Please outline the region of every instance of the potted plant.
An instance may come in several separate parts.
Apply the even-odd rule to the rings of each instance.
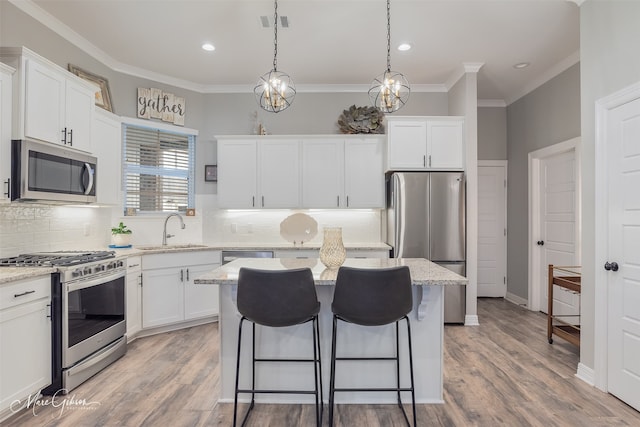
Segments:
[[[113,244],[116,246],[122,246],[122,247],[130,245],[130,239],[132,232],[127,226],[120,222],[118,226],[111,228],[112,238]]]

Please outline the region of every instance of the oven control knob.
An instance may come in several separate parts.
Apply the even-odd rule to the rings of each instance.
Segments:
[[[72,277],[75,277],[82,276],[82,271],[80,270],[74,270],[72,273]]]
[[[124,262],[122,260],[118,260],[120,261],[117,261],[117,267],[122,267],[124,266]]]
[[[85,267],[83,273],[83,275],[90,275],[92,271],[91,267]]]
[[[109,270],[114,268],[114,262],[111,262],[107,264],[106,269]]]

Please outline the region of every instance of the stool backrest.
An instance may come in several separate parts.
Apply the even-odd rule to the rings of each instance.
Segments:
[[[346,267],[340,267],[337,277],[332,305],[332,311],[341,318],[352,323],[369,326],[389,324],[402,318],[412,310],[413,303],[410,271],[407,265],[393,268],[373,269]]]
[[[319,312],[320,306],[317,297],[313,275],[309,268],[286,270],[265,270],[243,268],[239,270],[237,297],[237,307],[239,312],[249,320],[262,325],[275,327],[296,325],[308,321]]]

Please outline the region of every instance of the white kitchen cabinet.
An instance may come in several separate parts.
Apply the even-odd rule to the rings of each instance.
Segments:
[[[302,208],[384,208],[384,202],[383,140],[379,138],[319,138],[303,140],[302,160]]]
[[[51,334],[52,328],[50,319],[51,289],[51,277],[47,275],[40,278],[21,280],[0,286],[0,365],[0,419],[9,414],[11,404],[15,401],[23,402],[51,383]]]
[[[260,196],[259,207],[264,208],[295,208],[300,206],[300,142],[296,140],[282,140],[259,141],[258,146],[258,163],[259,173],[258,188]]]
[[[464,121],[462,117],[443,116],[441,117],[398,117],[388,118],[387,155],[387,170],[464,170]]]
[[[258,141],[254,139],[218,139],[218,205],[222,208],[294,208],[299,206],[299,171],[300,167],[299,154],[299,140],[262,140]]]
[[[344,157],[344,198],[345,204],[341,207],[352,208],[385,208],[385,183],[383,163],[383,140],[376,138],[349,139],[345,142]]]
[[[11,138],[12,96],[12,77],[15,70],[7,65],[0,63],[0,172],[0,177],[2,185],[2,192],[0,195],[0,203],[5,203],[10,201],[11,154]]]
[[[218,287],[214,285],[194,285],[193,280],[204,272],[212,270],[221,264],[221,251],[194,251],[190,252],[153,254],[143,256],[142,265],[142,328],[149,328],[177,324],[184,321],[218,315]]]
[[[126,288],[126,332],[128,341],[135,337],[142,327],[142,276],[141,257],[137,256],[127,257]]]
[[[303,140],[302,157],[302,207],[307,208],[341,208],[341,198],[344,198],[344,140],[335,138],[316,138]],[[342,204],[346,203],[342,199]]]
[[[121,121],[119,117],[110,113],[99,107],[95,107],[92,129],[93,153],[98,160],[96,171],[97,193],[97,201],[99,204],[120,206],[122,202],[122,136]]]
[[[25,48],[0,48],[0,59],[17,69],[13,82],[13,139],[21,139],[30,138],[61,145],[92,153],[91,128],[97,87]]]

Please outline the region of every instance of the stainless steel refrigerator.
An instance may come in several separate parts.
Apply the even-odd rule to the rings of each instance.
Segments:
[[[466,276],[466,250],[465,181],[463,172],[394,172],[387,177],[387,243],[392,246],[392,256],[398,258],[426,258],[461,275]],[[466,309],[466,286],[446,286],[444,294],[444,323],[464,323]]]

